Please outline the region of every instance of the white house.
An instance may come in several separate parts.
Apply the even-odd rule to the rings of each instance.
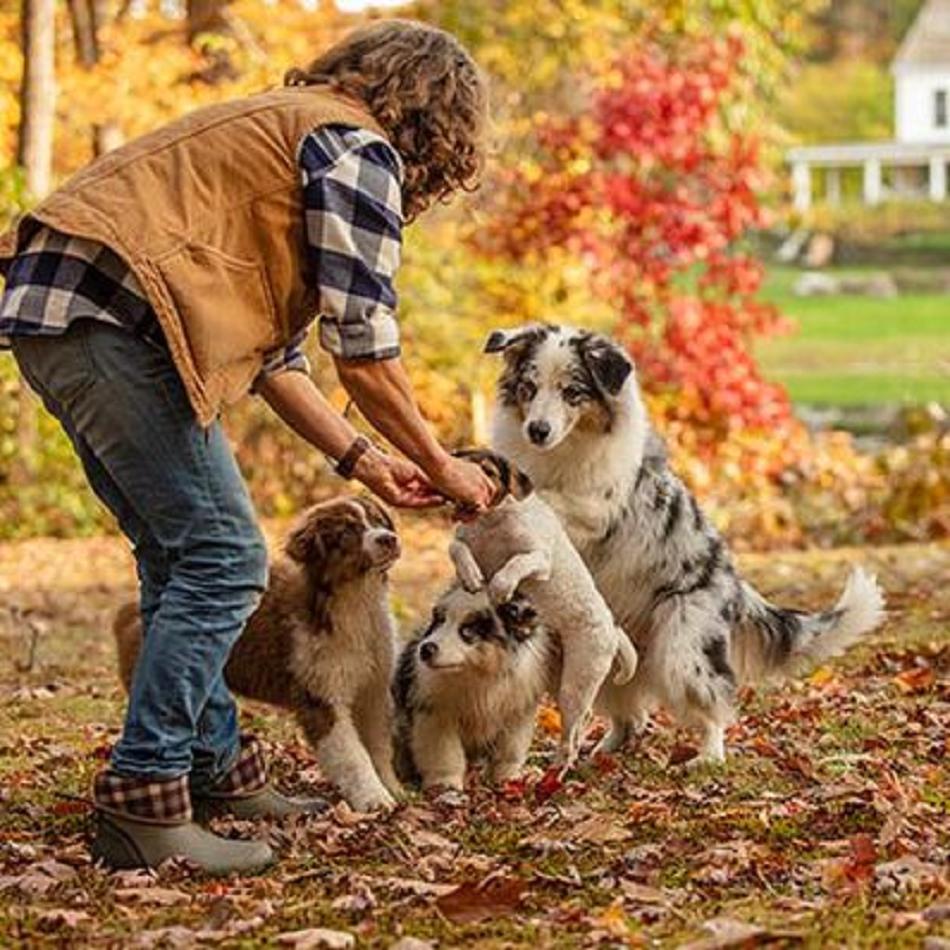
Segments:
[[[926,0],[916,20],[909,30],[892,64],[895,81],[896,140],[889,142],[834,144],[793,148],[786,157],[791,167],[795,208],[805,211],[813,202],[812,170],[824,170],[825,200],[834,205],[841,202],[841,178],[843,170],[857,168],[863,170],[863,197],[866,204],[876,204],[888,197],[928,198],[936,203],[946,200],[948,192],[947,169],[950,158],[950,0]]]

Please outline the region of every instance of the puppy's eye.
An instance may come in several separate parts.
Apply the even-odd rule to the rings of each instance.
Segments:
[[[434,609],[431,615],[429,623],[422,636],[423,639],[429,636],[439,627],[445,622],[446,618],[445,612],[440,609]]]
[[[583,401],[587,398],[587,390],[580,386],[574,385],[569,385],[561,392],[564,399],[568,404],[575,405]]]
[[[537,387],[531,380],[522,380],[518,385],[517,392],[518,398],[523,402],[529,402],[534,399],[537,393]]]
[[[495,632],[495,626],[493,618],[489,615],[479,615],[467,621],[459,627],[459,637],[466,643],[472,643],[478,640],[483,640],[488,638]]]

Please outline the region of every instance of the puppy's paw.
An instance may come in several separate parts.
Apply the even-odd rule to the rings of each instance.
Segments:
[[[518,585],[513,583],[502,571],[494,576],[488,585],[488,597],[493,607],[497,608],[511,600],[515,594]]]
[[[456,788],[448,788],[441,786],[428,790],[427,795],[434,804],[449,808],[462,808],[467,806],[470,800],[468,795],[463,790]]]
[[[470,594],[474,594],[484,589],[485,585],[485,579],[477,565],[473,564],[464,565],[460,564],[456,565],[456,572],[459,582],[465,591]]]
[[[366,813],[380,811],[390,811],[396,808],[398,803],[391,793],[382,787],[380,789],[370,792],[365,792],[351,797],[349,804],[354,811]]]

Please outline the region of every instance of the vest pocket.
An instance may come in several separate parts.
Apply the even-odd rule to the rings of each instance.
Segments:
[[[258,262],[236,258],[210,246],[188,244],[154,262],[173,300],[198,373],[206,385],[213,383],[221,387],[221,396],[229,402],[243,395],[260,366],[263,354],[279,345],[282,336],[275,307],[264,267]]]

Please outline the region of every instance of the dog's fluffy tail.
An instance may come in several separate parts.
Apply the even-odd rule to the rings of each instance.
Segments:
[[[878,626],[884,618],[884,597],[875,577],[859,567],[853,570],[836,605],[831,609],[816,613],[809,613],[775,606],[766,600],[748,584],[744,583],[745,607],[744,621],[733,637],[732,660],[741,683],[763,677],[792,675],[818,662],[843,653],[864,634]]]
[[[124,687],[128,693],[141,646],[141,622],[139,608],[136,603],[131,602],[123,605],[117,612],[113,625],[113,631],[115,638],[117,651],[119,676]]]
[[[636,649],[624,631],[618,627],[617,632],[618,642],[614,662],[614,677],[613,682],[618,685],[626,684],[632,679],[636,672],[638,665],[638,655]]]

